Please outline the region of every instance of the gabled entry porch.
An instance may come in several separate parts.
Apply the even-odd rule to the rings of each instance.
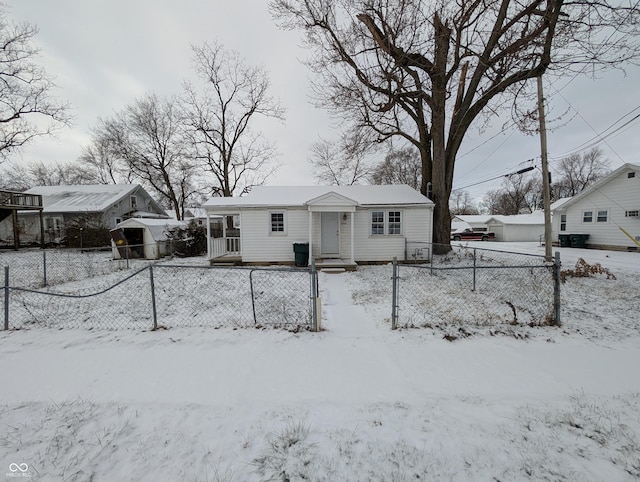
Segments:
[[[347,267],[355,267],[355,213],[358,202],[334,192],[331,192],[310,200],[306,203],[308,211],[309,247],[309,260],[315,260],[317,266]]]

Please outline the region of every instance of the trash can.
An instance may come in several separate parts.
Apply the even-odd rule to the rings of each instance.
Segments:
[[[569,247],[571,246],[570,235],[568,234],[559,234],[559,243],[560,247]]]
[[[309,249],[309,243],[293,243],[293,248],[295,260],[295,266],[300,267],[305,267],[308,265]]]
[[[570,237],[570,243],[572,248],[586,248],[586,242],[589,237],[589,234],[571,234]]]

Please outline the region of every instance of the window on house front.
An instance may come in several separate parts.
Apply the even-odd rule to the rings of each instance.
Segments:
[[[583,223],[591,223],[593,220],[593,211],[584,211],[583,214]]]
[[[635,172],[631,171],[633,172],[629,172],[628,174],[628,178],[634,178],[635,176]]]
[[[598,223],[607,222],[608,218],[608,211],[604,210],[601,210],[597,211],[597,221]]]
[[[135,195],[131,195],[130,199],[131,201],[131,207],[132,209],[136,209],[137,207],[137,198]]]
[[[566,222],[567,218],[566,214],[561,214],[560,223],[560,231],[566,231]]]
[[[631,210],[629,211],[625,211],[625,217],[640,217],[640,210]]]
[[[271,212],[270,215],[270,229],[271,233],[285,233],[285,227],[284,212]]]
[[[371,235],[384,235],[384,211],[373,211],[371,214]]]
[[[371,211],[371,235],[398,235],[402,233],[402,211]]]
[[[397,234],[401,234],[401,213],[398,211],[390,211],[388,214],[388,234],[391,235]]]

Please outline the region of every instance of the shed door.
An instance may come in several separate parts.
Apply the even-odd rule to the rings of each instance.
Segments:
[[[339,212],[321,212],[321,254],[326,255],[339,255]]]

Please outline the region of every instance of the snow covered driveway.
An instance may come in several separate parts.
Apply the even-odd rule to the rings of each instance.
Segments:
[[[320,274],[325,331],[293,333],[275,330],[181,329],[153,332],[103,332],[35,329],[0,333],[0,477],[18,464],[28,464],[31,480],[168,480],[236,481],[253,480],[520,480],[524,479],[635,480],[640,476],[640,337],[606,338],[606,328],[590,329],[591,336],[549,328],[549,336],[538,336],[525,341],[507,337],[476,337],[450,343],[424,330],[389,330],[389,301],[364,296],[362,279],[373,267],[363,267],[358,273]],[[586,280],[571,296],[595,297],[603,282]],[[625,276],[619,276],[617,291],[624,289]],[[626,312],[638,325],[637,313]]]

